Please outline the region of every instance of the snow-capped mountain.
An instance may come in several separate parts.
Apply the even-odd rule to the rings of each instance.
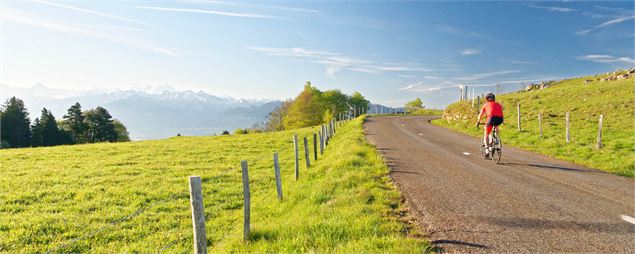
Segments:
[[[53,89],[40,84],[27,88],[19,88],[0,84],[0,100],[4,101],[10,97],[15,96],[24,100],[32,119],[39,116],[43,106],[52,111],[57,118],[61,119],[69,107],[76,102],[80,103],[85,110],[99,106],[106,108],[114,118],[121,120],[127,127],[133,139],[154,139],[170,137],[179,133],[183,135],[209,135],[227,130],[249,127],[265,118],[267,114],[277,107],[281,102],[275,100],[261,99],[238,99],[226,96],[222,97],[209,94],[203,91],[178,90],[170,86],[150,87],[132,90],[106,90],[100,89],[80,90]]]

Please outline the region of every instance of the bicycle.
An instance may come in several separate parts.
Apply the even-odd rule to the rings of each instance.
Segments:
[[[487,158],[487,154],[497,165],[499,163],[502,156],[502,144],[498,131],[498,126],[494,126],[491,133],[490,132],[489,140],[491,140],[491,148],[493,149],[490,149],[489,154],[486,150],[486,148],[484,144],[481,145],[481,154],[483,158]],[[484,124],[479,122],[478,124],[477,122],[477,129],[480,129],[478,125]]]

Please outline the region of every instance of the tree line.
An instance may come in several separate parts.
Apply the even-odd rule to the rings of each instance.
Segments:
[[[293,100],[287,100],[269,114],[264,122],[254,129],[265,131],[277,131],[301,128],[327,123],[332,119],[340,120],[340,113],[347,113],[355,109],[367,109],[370,102],[363,97],[358,91],[349,96],[336,89],[334,90],[321,91],[307,82],[304,87],[303,91]]]
[[[69,108],[61,121],[56,120],[54,116],[50,110],[43,108],[40,117],[37,117],[32,123],[29,117],[29,113],[26,108],[23,100],[13,97],[5,102],[0,109],[0,147],[5,148],[33,147],[106,142],[125,142],[130,141],[129,134],[123,123],[113,118],[107,110],[100,106],[86,111],[82,111],[81,104],[76,103]]]

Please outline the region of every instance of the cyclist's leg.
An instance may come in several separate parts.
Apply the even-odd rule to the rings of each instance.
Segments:
[[[491,140],[489,140],[489,136],[492,131],[493,125],[487,123],[484,128],[484,143],[486,147],[486,148],[491,146]]]

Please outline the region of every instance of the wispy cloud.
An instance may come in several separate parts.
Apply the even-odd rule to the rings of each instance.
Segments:
[[[544,6],[540,6],[530,5],[531,8],[543,9],[548,11],[557,12],[569,12],[576,11],[576,9],[562,7]]]
[[[81,8],[74,6],[63,4],[40,0],[36,0],[35,2],[46,5],[65,9],[83,13],[106,18],[132,23],[140,25],[151,26],[156,27],[156,26],[148,23],[135,20],[114,15],[102,12]]]
[[[236,17],[245,18],[252,18],[271,19],[286,20],[285,18],[274,16],[269,15],[248,13],[238,12],[230,12],[210,10],[203,9],[181,8],[153,7],[155,6],[131,6],[134,8],[163,11],[171,12],[194,13],[213,15],[222,16]]]
[[[590,32],[610,26],[614,25],[627,21],[635,19],[635,15],[630,15],[632,16],[623,16],[612,19],[604,22],[589,29],[587,29],[576,32],[576,35],[583,36],[589,34]]]
[[[461,54],[464,55],[476,55],[481,54],[481,50],[469,48],[467,49],[462,50]]]
[[[76,34],[106,40],[125,46],[144,50],[159,53],[176,57],[180,57],[180,55],[173,50],[147,43],[107,34],[79,27],[72,26],[65,24],[40,18],[28,13],[13,9],[5,6],[4,9],[0,14],[0,20],[10,22],[53,30],[69,34]]]
[[[624,63],[635,64],[635,59],[628,57],[617,57],[610,55],[586,55],[582,56],[576,58],[579,60],[592,61],[592,62],[601,63],[620,63],[618,62]]]
[[[469,81],[480,80],[496,76],[504,75],[509,74],[519,73],[522,71],[516,70],[506,70],[504,71],[500,71],[483,73],[473,74],[468,76],[458,77],[454,79],[464,81]]]
[[[477,32],[459,28],[448,25],[437,25],[436,28],[442,32],[448,34],[462,36],[466,36],[480,38],[485,38],[486,36]]]
[[[320,11],[316,10],[303,8],[284,6],[279,5],[261,4],[250,3],[238,2],[223,1],[207,0],[180,0],[180,2],[200,3],[205,4],[225,5],[230,6],[237,6],[248,7],[268,9],[272,9],[285,11],[289,11],[309,13],[320,13]]]
[[[418,72],[435,71],[432,69],[426,68],[414,63],[380,63],[356,57],[347,56],[339,53],[324,51],[311,50],[299,47],[293,48],[258,47],[248,47],[248,49],[260,52],[268,55],[290,57],[297,58],[307,62],[321,64],[326,66],[325,75],[329,77],[334,77],[337,72],[344,70],[366,73],[376,73],[395,72],[399,73],[408,72]]]
[[[535,64],[535,62],[531,61],[522,60],[514,59],[504,59],[503,61],[510,63],[519,64]]]

